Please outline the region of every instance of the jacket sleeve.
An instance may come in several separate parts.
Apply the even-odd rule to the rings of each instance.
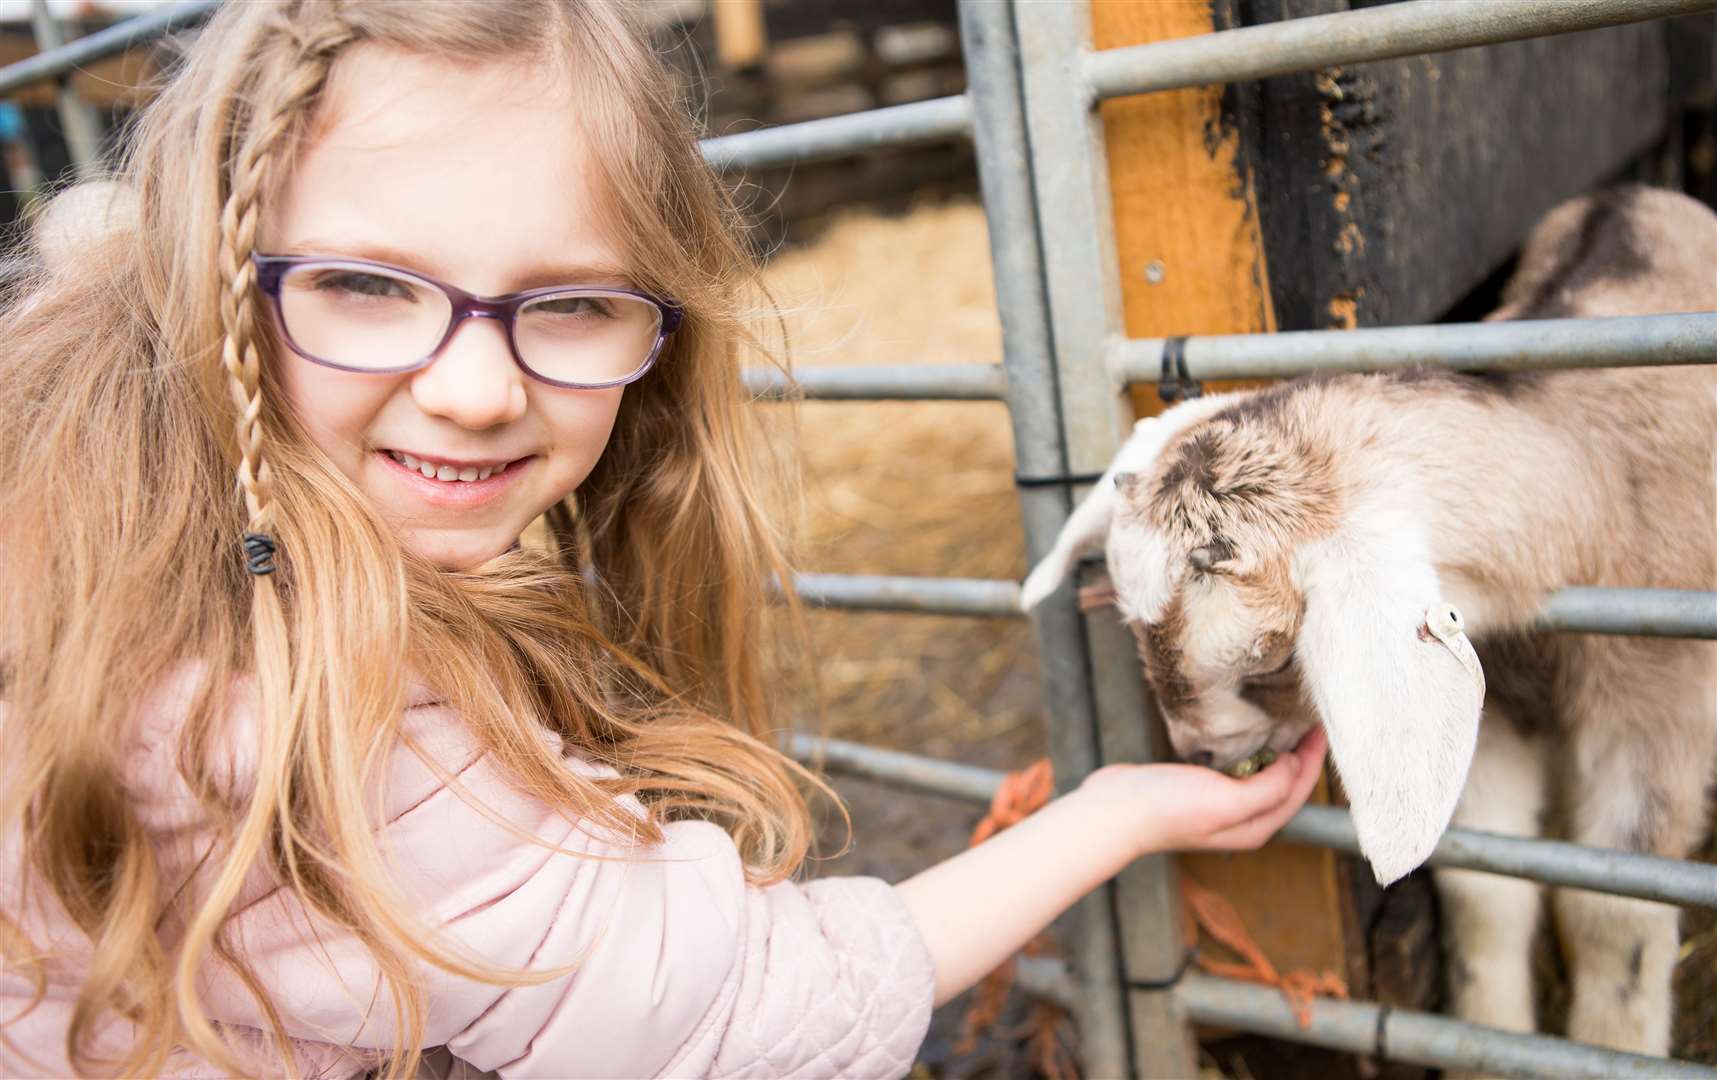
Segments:
[[[719,827],[698,821],[669,824],[664,844],[649,848],[592,833],[511,787],[473,749],[457,718],[440,706],[412,709],[408,729],[468,794],[462,798],[407,750],[394,766],[383,843],[406,894],[422,899],[424,921],[474,961],[551,973],[534,985],[496,986],[422,964],[419,975],[430,1004],[424,1046],[443,1046],[469,1065],[507,1077],[900,1076],[907,1072],[927,1028],[934,983],[928,952],[895,890],[874,878],[748,887],[734,843]],[[314,926],[290,892],[275,889],[249,903],[232,918],[232,936],[273,997],[292,1036],[345,1046],[385,1049],[393,1045],[393,1011],[373,960],[355,939]],[[204,996],[229,1023],[264,1026],[248,995],[217,970]],[[589,764],[569,760],[568,766],[598,775]]]

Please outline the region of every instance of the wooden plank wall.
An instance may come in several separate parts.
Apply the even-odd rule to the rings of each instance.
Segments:
[[[1613,181],[1663,136],[1668,120],[1669,72],[1666,23],[1649,23],[1271,79],[1233,89],[1224,108],[1258,165],[1254,177],[1275,307],[1283,330],[1437,321],[1508,261],[1529,227],[1557,202]],[[1235,0],[1248,22],[1261,23],[1368,6],[1344,0]]]

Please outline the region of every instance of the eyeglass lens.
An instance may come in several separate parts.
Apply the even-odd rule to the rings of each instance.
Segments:
[[[280,283],[280,311],[285,330],[297,348],[320,360],[348,369],[382,371],[409,367],[424,359],[443,341],[453,312],[449,296],[429,283],[375,267],[329,263],[293,267]],[[660,333],[661,310],[649,300],[622,294],[584,290],[540,296],[516,309],[512,336],[521,361],[537,375],[560,382],[595,384],[621,380],[637,372],[647,361]]]

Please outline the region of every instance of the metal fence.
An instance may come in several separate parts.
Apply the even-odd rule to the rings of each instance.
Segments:
[[[721,169],[758,167],[953,137],[975,140],[1004,340],[1003,364],[805,370],[791,388],[776,374],[747,375],[761,400],[796,392],[812,398],[1001,400],[1009,404],[1019,473],[1034,477],[1101,473],[1125,436],[1118,394],[1126,383],[1157,380],[1164,341],[1123,338],[1098,100],[1615,25],[1717,8],[1717,0],[1419,0],[1109,51],[1089,47],[1087,1],[959,0],[969,90],[953,97],[706,140],[705,158]],[[1035,963],[1021,969],[1022,983],[1069,1005],[1078,1016],[1087,1072],[1096,1077],[1194,1074],[1188,1022],[1197,1021],[1406,1062],[1525,1076],[1707,1076],[1717,1071],[1361,1002],[1320,1002],[1303,1030],[1275,992],[1230,980],[1182,972],[1172,861],[1143,859],[1076,909],[1065,967]],[[1195,379],[1434,365],[1470,370],[1703,363],[1717,356],[1717,314],[1591,320],[1196,337],[1185,341],[1186,371]],[[1131,639],[1108,613],[1079,613],[1067,589],[1033,611],[1057,781],[1071,787],[1104,760],[1149,760],[1151,747],[1139,719],[1150,712]],[[1717,907],[1717,867],[1450,828],[1428,862],[1628,896]],[[1558,630],[1717,638],[1717,593],[1579,587],[1550,597],[1543,624]],[[1016,582],[805,574],[797,586],[814,603],[844,608],[1019,616]],[[965,800],[988,801],[1001,774],[969,766],[800,736],[793,750],[830,768]],[[199,0],[98,33],[0,70],[0,92],[12,91],[200,21],[215,5]],[[1074,490],[1054,485],[1020,488],[1028,558],[1044,556],[1072,506]],[[1280,834],[1288,842],[1357,851],[1351,819],[1333,807],[1307,807]]]

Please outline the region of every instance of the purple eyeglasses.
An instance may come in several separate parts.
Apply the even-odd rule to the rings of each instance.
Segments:
[[[514,361],[526,374],[547,384],[568,389],[600,389],[624,385],[639,379],[651,368],[667,339],[682,323],[683,310],[669,301],[625,288],[564,286],[542,288],[483,298],[417,273],[385,264],[349,258],[252,254],[260,289],[270,298],[281,337],[296,354],[319,364],[354,373],[398,373],[420,369],[432,363],[467,318],[491,318],[502,322]]]

